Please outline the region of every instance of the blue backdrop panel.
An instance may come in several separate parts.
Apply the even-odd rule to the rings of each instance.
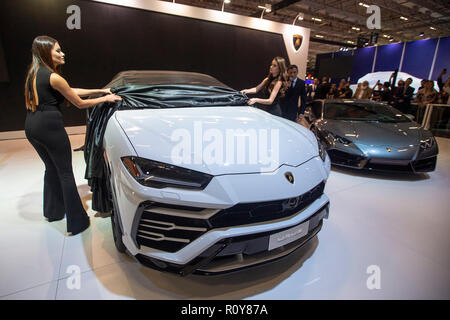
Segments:
[[[354,58],[352,71],[351,78],[351,83],[353,84],[357,83],[358,79],[367,74],[371,72],[372,68],[375,51],[375,47],[368,47],[355,50],[354,54]]]
[[[450,37],[440,38],[438,50],[432,76],[432,80],[437,80],[437,78],[441,71],[445,68],[447,69],[447,74],[443,76],[443,82],[450,74]]]
[[[400,71],[408,73],[418,78],[424,79],[428,79],[438,39],[433,39],[419,40],[406,43],[405,54],[404,53],[403,65]]]
[[[350,56],[354,55],[354,50],[351,50],[347,51],[339,51],[334,53],[334,57],[345,56]]]
[[[403,49],[404,43],[396,43],[394,44],[385,45],[381,46],[378,46],[377,54],[374,72],[381,71],[393,71],[398,68],[400,63],[402,51]]]

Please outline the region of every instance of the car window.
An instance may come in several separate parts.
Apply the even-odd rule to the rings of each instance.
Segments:
[[[325,103],[324,118],[327,119],[361,121],[368,121],[391,122],[395,123],[400,122],[410,122],[411,120],[394,108],[388,105],[372,103]]]

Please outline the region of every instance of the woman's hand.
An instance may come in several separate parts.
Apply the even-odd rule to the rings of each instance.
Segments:
[[[258,98],[252,98],[248,100],[247,103],[249,105],[254,105],[256,103],[256,99]]]
[[[105,88],[107,89],[103,89],[100,91],[104,94],[112,94],[111,90],[110,89],[112,88]]]
[[[109,94],[104,97],[105,98],[105,102],[111,102],[120,101],[123,99],[119,96],[114,94]]]
[[[245,94],[249,93],[248,92],[248,90],[246,89],[244,89],[240,91],[240,93]]]

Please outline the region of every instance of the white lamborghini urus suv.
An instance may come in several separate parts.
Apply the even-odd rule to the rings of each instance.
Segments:
[[[215,99],[223,94],[214,91],[227,90],[236,94],[240,94],[210,76],[193,73],[157,71],[130,71],[121,73],[112,81],[121,85],[113,90],[132,105],[134,100],[125,97],[135,89],[140,93],[152,91],[147,101],[158,100],[158,107],[120,107],[107,121],[103,137],[104,161],[112,205],[112,224],[115,243],[118,250],[130,254],[145,266],[182,275],[194,274],[212,275],[236,271],[275,261],[287,256],[303,246],[320,231],[324,218],[328,218],[329,201],[323,190],[330,171],[330,159],[312,132],[302,126],[245,104],[235,105],[219,105]],[[210,94],[200,93],[202,88],[216,92]],[[170,104],[174,95],[178,103]],[[183,97],[190,101],[182,104]]]

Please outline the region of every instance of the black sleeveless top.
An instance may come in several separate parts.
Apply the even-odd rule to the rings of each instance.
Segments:
[[[50,77],[53,72],[47,68],[41,66],[38,70],[36,76],[36,90],[38,95],[39,105],[35,107],[38,110],[60,110],[60,105],[65,99],[63,95],[58,91],[52,88],[50,84]]]
[[[277,113],[277,109],[280,108],[279,104],[281,96],[281,87],[272,103],[273,104],[268,105],[264,104],[259,104],[258,102],[257,106],[258,108],[270,113]],[[269,99],[271,95],[271,90],[270,92],[267,86],[263,91],[264,97],[263,99]],[[276,82],[278,80],[272,80]]]

